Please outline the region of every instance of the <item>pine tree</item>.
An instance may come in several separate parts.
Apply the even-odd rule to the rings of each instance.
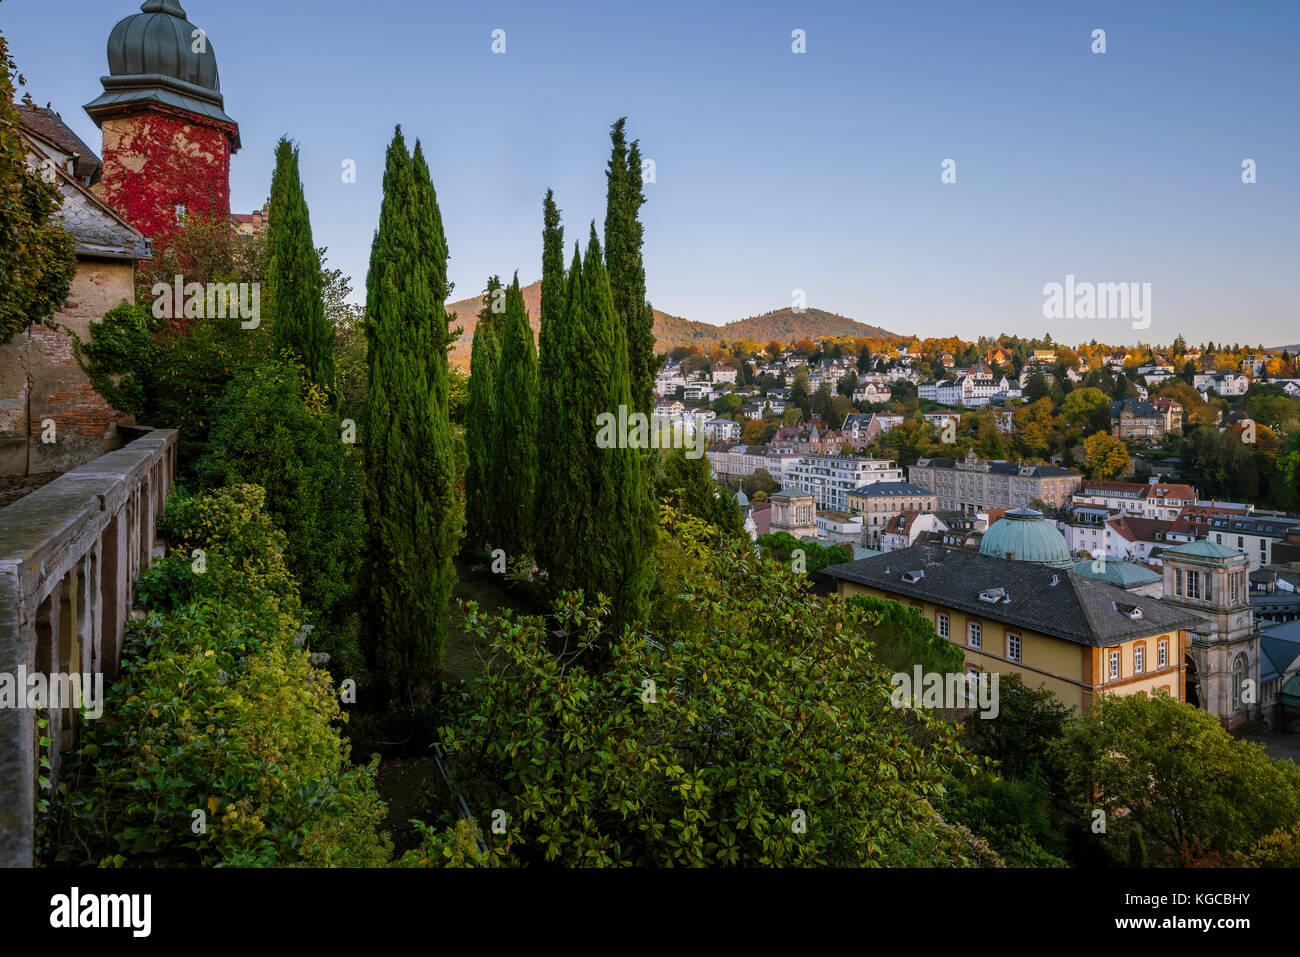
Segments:
[[[547,569],[552,568],[556,533],[564,514],[566,489],[559,477],[562,460],[556,455],[560,450],[562,430],[559,375],[561,349],[559,341],[566,299],[563,240],[563,230],[552,190],[548,190],[544,203],[543,255],[539,337],[538,416],[538,461],[534,523],[535,556],[540,566]]]
[[[510,556],[531,554],[533,542],[533,511],[537,464],[537,417],[538,367],[532,331],[516,273],[506,297],[505,333],[496,382],[497,460],[495,506],[499,546]]]
[[[446,609],[454,579],[452,560],[458,522],[454,507],[454,459],[448,414],[446,284],[447,248],[432,182],[419,143],[410,157],[399,126],[387,153],[379,227],[374,238],[368,275],[365,325],[370,388],[367,401],[369,428],[365,444],[366,578],[363,603],[363,645],[375,682],[387,693],[411,701],[439,672],[447,628]]]
[[[468,460],[465,482],[467,543],[474,548],[487,544],[499,545],[493,520],[497,492],[495,480],[498,422],[496,385],[501,345],[493,315],[493,303],[499,301],[500,278],[492,275],[488,281],[473,338],[466,418],[466,441]]]
[[[288,353],[303,365],[309,380],[330,395],[333,391],[334,366],[333,359],[334,331],[325,317],[320,259],[313,242],[309,213],[299,173],[299,151],[286,137],[277,143],[275,171],[272,182],[268,250],[267,293],[272,315],[272,330],[277,353]]]
[[[605,225],[605,252],[614,307],[622,325],[627,343],[629,370],[634,409],[648,414],[652,411],[654,392],[654,358],[653,311],[646,299],[646,280],[642,253],[643,229],[639,219],[639,209],[645,202],[641,169],[642,164],[638,141],[627,146],[625,132],[626,118],[620,118],[611,129],[612,150],[607,170],[607,211]]]

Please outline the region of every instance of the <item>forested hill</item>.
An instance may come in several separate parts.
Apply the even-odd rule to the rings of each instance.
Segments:
[[[851,336],[881,338],[900,338],[887,330],[816,308],[808,308],[799,313],[789,307],[766,314],[735,321],[720,326],[685,319],[655,310],[654,331],[657,351],[665,352],[678,346],[692,345],[707,346],[721,341],[729,343],[741,339],[749,339],[761,345],[773,340],[788,344],[803,338],[814,339],[819,336]],[[451,363],[467,370],[470,363],[473,334],[481,304],[481,295],[447,304],[448,311],[456,315],[455,325],[463,330],[450,353]],[[538,333],[540,322],[540,280],[523,287],[522,292],[534,333]]]

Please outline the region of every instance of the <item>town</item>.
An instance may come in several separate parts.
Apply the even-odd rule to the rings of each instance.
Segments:
[[[1108,31],[1046,10],[1033,18],[948,4],[933,24],[906,7],[870,15],[897,64],[862,64],[832,44],[866,22],[850,4],[835,35],[758,4],[725,43],[693,47],[695,5],[562,17],[535,5],[483,14],[471,5],[404,5],[396,28],[390,10],[203,0],[71,0],[66,9],[7,0],[0,71],[0,868],[23,871],[15,910],[59,928],[78,927],[76,869],[139,870],[142,935],[165,939],[191,915],[196,871],[236,894],[276,870],[278,908],[305,912],[361,869],[850,868],[891,876],[912,868],[961,894],[974,867],[998,899],[1077,898],[1104,925],[1116,908],[1165,899],[1153,868],[1195,893],[1202,871],[1300,867],[1300,345],[1294,338],[1288,181],[1272,179],[1284,92],[1206,112],[1188,92],[1210,67],[1184,49],[1171,61],[1129,12],[1107,13]],[[1000,65],[1015,61],[1057,99],[1106,109],[1113,143],[1055,142]],[[1211,132],[1161,127],[1163,149],[1201,165],[1181,178],[1133,153],[1164,120],[1133,98],[1133,47],[1153,91]],[[1294,61],[1280,34],[1244,20],[1214,68],[1229,77]],[[812,104],[799,150],[758,149],[776,104]],[[998,68],[942,65],[995,24]],[[125,929],[93,906],[129,895],[96,891],[81,925]],[[382,897],[366,911],[424,913],[424,898]],[[1046,229],[1046,203],[1094,217]],[[1142,236],[1112,226],[1145,202]],[[415,40],[445,30],[436,65]],[[835,142],[814,149],[823,107]],[[581,83],[563,72],[581,48]]]

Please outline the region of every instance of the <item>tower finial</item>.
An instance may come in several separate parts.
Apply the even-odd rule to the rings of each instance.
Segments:
[[[165,13],[187,19],[187,15],[182,7],[179,0],[145,0],[141,8],[142,12],[151,13]]]

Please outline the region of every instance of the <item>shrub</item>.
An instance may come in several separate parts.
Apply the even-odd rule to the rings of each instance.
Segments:
[[[266,489],[266,511],[286,533],[285,561],[300,584],[302,603],[324,627],[314,636],[313,647],[344,658],[343,667],[357,664],[355,646],[350,641],[356,622],[349,622],[361,565],[360,452],[341,440],[341,424],[336,414],[328,410],[319,391],[307,387],[299,367],[289,362],[269,361],[237,376],[216,408],[212,440],[198,467],[199,481],[208,488],[250,482]]]
[[[336,723],[341,719],[339,696],[328,674],[313,667],[304,649],[295,584],[280,554],[285,540],[265,512],[261,488],[240,485],[198,498],[174,498],[167,514],[168,531],[183,548],[142,575],[143,594],[166,594],[167,602],[128,624],[121,675],[108,694],[105,719],[84,724],[82,748],[69,757],[55,838],[60,844],[57,861],[122,865],[189,866],[383,865],[391,854],[391,842],[379,830],[385,810],[374,789],[375,766],[353,767]],[[191,589],[160,586],[160,582],[185,582],[191,573],[206,583]],[[205,550],[203,571],[193,571],[192,548]]]
[[[686,585],[678,600],[694,610],[688,627],[669,633],[652,629],[612,643],[606,631],[607,603],[590,607],[574,592],[557,602],[553,621],[508,615],[488,620],[468,605],[465,630],[484,644],[485,674],[458,698],[441,740],[452,754],[452,775],[485,820],[496,807],[507,811],[507,835],[486,834],[489,859],[591,866],[966,865],[997,860],[985,843],[943,820],[933,808],[951,769],[969,764],[951,728],[922,713],[913,717],[932,737],[926,746],[913,739],[892,703],[888,675],[872,658],[862,613],[839,601],[823,602],[809,594],[806,579],[771,563],[757,563],[735,543],[713,548],[682,523],[675,528],[693,555],[703,555],[704,575]]]

